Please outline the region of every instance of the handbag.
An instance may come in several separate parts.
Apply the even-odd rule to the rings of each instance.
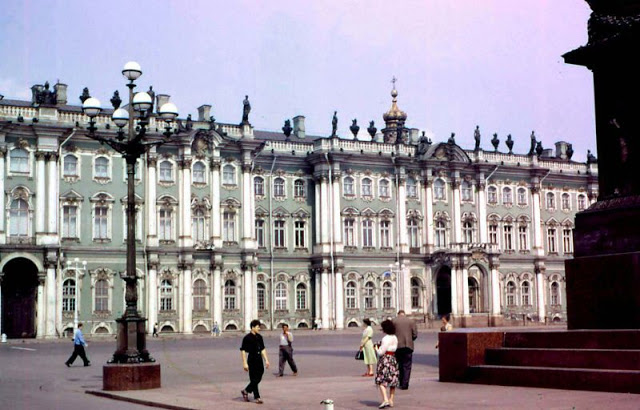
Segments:
[[[355,356],[355,360],[364,360],[364,354],[362,350],[358,350],[358,351]]]

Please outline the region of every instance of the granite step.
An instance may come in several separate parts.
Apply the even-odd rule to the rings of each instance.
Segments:
[[[489,365],[547,367],[552,367],[602,369],[635,370],[640,371],[640,350],[614,349],[587,349],[525,348],[488,348],[485,352],[485,363]]]
[[[469,366],[467,375],[469,383],[509,386],[517,386],[575,390],[583,390],[628,393],[640,393],[640,371],[625,370],[543,367],[521,366],[522,367],[491,365],[481,365],[477,366]]]
[[[529,332],[508,332],[504,334],[504,347],[523,348],[553,348],[576,349],[638,349],[640,346],[640,330],[609,330],[605,331],[597,330],[575,330],[569,331]]]

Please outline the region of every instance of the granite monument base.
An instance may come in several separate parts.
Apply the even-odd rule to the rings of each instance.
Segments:
[[[140,363],[138,364],[107,364],[103,366],[103,390],[108,391],[139,390],[153,389],[161,387],[161,368],[159,363]]]

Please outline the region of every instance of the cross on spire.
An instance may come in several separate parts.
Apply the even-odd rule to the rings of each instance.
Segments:
[[[395,83],[397,82],[397,78],[394,76],[393,76],[391,81],[393,85],[394,90],[395,88]]]

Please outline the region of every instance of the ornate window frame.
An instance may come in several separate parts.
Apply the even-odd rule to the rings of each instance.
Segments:
[[[67,152],[63,155],[62,164],[61,175],[64,181],[68,183],[72,183],[77,181],[81,179],[81,155],[77,154],[73,152]],[[75,172],[67,172],[67,158],[75,158]]]
[[[91,283],[91,290],[92,308],[91,310],[94,317],[106,318],[110,318],[113,311],[113,293],[114,287],[115,271],[108,268],[100,267],[89,271]],[[101,280],[105,281],[107,285],[107,310],[97,310],[96,285]]]
[[[194,196],[191,201],[191,214],[192,236],[194,244],[194,247],[203,247],[207,245],[210,238],[210,222],[212,205],[211,204],[208,197],[205,197],[200,200]],[[196,214],[200,211],[203,222],[202,231],[202,238],[197,238],[195,229],[194,228],[195,217],[201,217]]]
[[[172,244],[176,242],[176,232],[178,205],[178,201],[171,195],[166,194],[159,197],[156,202],[156,209],[157,227],[159,243],[162,244]],[[161,236],[161,227],[162,215],[163,211],[165,214],[164,218],[167,218],[166,213],[169,212],[170,221],[169,222],[169,226],[170,232],[168,236],[165,234]]]
[[[159,186],[168,187],[173,186],[176,182],[176,175],[177,163],[173,158],[169,157],[164,157],[158,161],[157,170],[157,183]],[[163,175],[167,173],[166,167],[164,170],[162,165],[167,163],[170,168],[169,171],[169,175]]]
[[[107,243],[112,241],[113,237],[113,207],[115,200],[113,196],[106,192],[98,192],[90,198],[92,218],[92,241],[99,243]],[[96,212],[96,208],[106,208],[106,237],[98,236],[98,232],[96,230],[96,221],[97,217]]]
[[[20,137],[13,145],[8,147],[8,151],[6,155],[7,161],[7,176],[23,176],[33,178],[33,166],[35,151],[30,145],[28,141]],[[17,170],[13,169],[14,154],[18,151],[24,151],[26,154],[27,165],[26,166],[26,170]],[[44,155],[44,153],[39,153],[39,155]]]
[[[82,221],[81,214],[82,216],[82,204],[85,198],[74,190],[70,190],[61,196],[59,200],[60,212],[59,216],[60,220],[59,224],[60,228],[60,235],[61,241],[80,241],[80,236]],[[68,232],[71,234],[66,236],[64,234],[66,230],[64,207],[75,207],[76,211],[75,232]]]
[[[197,187],[204,187],[208,185],[209,181],[209,173],[208,166],[206,162],[200,159],[196,159],[196,160],[192,162],[191,169],[192,180],[192,184]],[[201,173],[202,171],[202,179],[198,181],[195,179],[196,173],[196,166],[202,166]]]
[[[112,181],[113,159],[112,155],[106,152],[99,150],[97,154],[92,157],[92,180],[100,184],[104,185]],[[97,173],[98,161],[102,162],[102,160],[106,161],[106,167],[106,171],[104,175]],[[105,166],[101,164],[100,166]]]
[[[352,199],[356,197],[356,182],[355,178],[351,175],[347,175],[343,177],[342,182],[342,195],[343,197],[348,199]],[[350,186],[348,190],[347,187]]]

